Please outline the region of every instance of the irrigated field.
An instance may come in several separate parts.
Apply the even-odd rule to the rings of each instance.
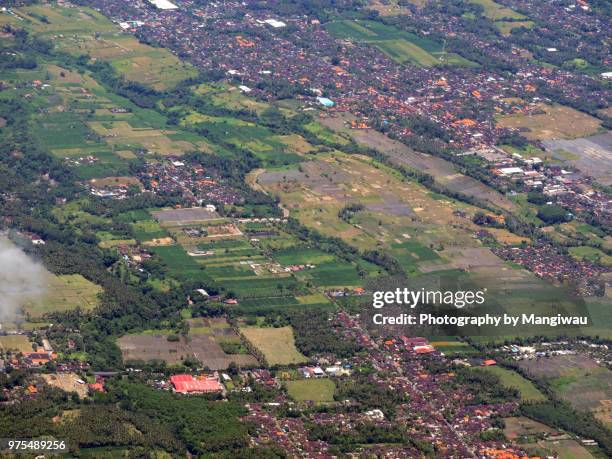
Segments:
[[[475,64],[454,53],[447,53],[443,51],[443,45],[427,38],[403,31],[376,21],[352,20],[330,22],[326,26],[327,31],[340,38],[353,40],[370,44],[376,47],[391,59],[399,63],[410,62],[425,67],[431,67],[436,65],[445,64],[468,66]]]
[[[568,401],[578,409],[591,410],[603,420],[609,423],[612,418],[612,408],[609,403],[612,398],[612,373],[606,368],[597,364],[593,359],[582,354],[572,355],[555,356],[533,360],[521,361],[520,366],[536,377],[546,380],[560,397]]]
[[[67,311],[79,308],[83,311],[90,311],[98,305],[99,302],[98,295],[103,292],[101,287],[89,281],[79,274],[73,275],[65,275],[57,276],[51,275],[49,278],[46,292],[40,300],[24,305],[23,308],[24,312],[35,318],[40,317],[47,313]]]
[[[181,61],[166,49],[152,47],[142,43],[133,37],[123,35],[117,26],[99,13],[89,8],[68,8],[55,5],[40,5],[13,9],[14,15],[0,15],[0,24],[4,22],[24,27],[45,38],[53,40],[60,49],[76,55],[87,55],[110,63],[126,78],[162,90],[174,87],[177,83],[195,75],[196,71],[192,66]]]
[[[539,401],[546,400],[546,397],[535,387],[533,383],[512,370],[497,366],[492,366],[481,369],[484,371],[497,375],[500,379],[501,386],[518,389],[520,393],[520,399],[523,401]]]
[[[305,363],[308,359],[295,348],[293,329],[289,326],[285,327],[278,328],[264,327],[266,328],[253,327],[245,327],[240,329],[241,332],[251,344],[261,352],[264,356],[269,365],[288,365]]]

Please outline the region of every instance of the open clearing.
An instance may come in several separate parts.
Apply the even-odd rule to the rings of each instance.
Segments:
[[[99,303],[98,294],[102,293],[101,287],[89,281],[79,274],[65,275],[58,276],[52,275],[48,278],[47,291],[40,300],[29,303],[23,306],[23,311],[33,317],[40,317],[47,313],[56,312],[62,312],[79,308],[84,311],[89,311],[95,308]]]
[[[481,369],[484,371],[497,375],[500,379],[501,386],[512,388],[517,388],[520,392],[520,397],[522,401],[539,401],[546,400],[546,397],[536,388],[532,382],[526,379],[514,371],[498,366],[492,366]]]
[[[240,344],[240,337],[223,318],[213,319],[189,319],[190,329],[187,337],[176,335],[170,331],[157,331],[153,330],[143,333],[126,335],[118,339],[118,344],[122,352],[124,361],[137,360],[147,361],[154,360],[162,360],[171,365],[178,365],[188,357],[193,357],[212,370],[226,369],[232,361],[241,366],[253,366],[257,364],[255,358],[248,354],[228,354],[221,348],[221,343],[230,342]],[[172,336],[179,337],[176,342]]]
[[[192,66],[181,61],[166,49],[153,47],[139,42],[136,38],[123,35],[116,25],[99,13],[89,8],[81,7],[62,7],[55,5],[39,5],[12,9],[16,16],[0,15],[0,23],[10,23],[30,30],[44,38],[54,41],[59,49],[77,55],[87,54],[93,58],[107,61],[126,78],[161,90],[172,88],[179,82],[196,75],[196,71]]]
[[[160,223],[169,224],[186,224],[210,221],[211,220],[219,219],[221,217],[215,212],[199,207],[193,207],[195,208],[172,209],[168,209],[152,212],[152,214]]]
[[[9,351],[15,351],[23,353],[30,352],[34,351],[31,343],[26,335],[0,335],[0,351],[4,352]]]
[[[308,359],[295,348],[293,329],[289,326],[285,327],[275,328],[267,327],[263,328],[255,327],[246,327],[239,329],[250,343],[262,353],[269,365],[287,365],[305,363]]]
[[[472,178],[457,172],[451,163],[443,159],[415,151],[399,141],[391,139],[386,135],[372,129],[364,130],[349,129],[347,125],[356,118],[346,112],[336,117],[331,117],[319,120],[322,124],[335,132],[344,134],[351,137],[354,141],[376,150],[389,157],[391,161],[399,165],[405,166],[425,172],[433,176],[436,181],[453,191],[459,192],[480,199],[507,210],[512,210],[516,207],[511,201],[500,193]]]
[[[286,382],[287,393],[296,401],[330,402],[334,400],[333,397],[335,389],[335,385],[333,381],[328,379],[323,378],[321,379],[310,379],[291,381]]]
[[[521,361],[520,366],[536,377],[545,379],[559,396],[568,401],[576,408],[584,410],[590,410],[604,418],[610,416],[612,393],[612,373],[607,368],[600,366],[591,358],[580,354],[575,355],[567,355]]]
[[[551,440],[541,439],[549,436],[559,434],[560,432],[544,424],[530,419],[526,417],[510,417],[504,419],[506,426],[504,430],[506,437],[533,454],[543,451],[552,456],[556,452],[558,455],[559,459],[590,459],[595,458],[589,451],[574,440],[569,439],[563,440]]]
[[[601,183],[608,186],[612,185],[612,133],[609,132],[605,134],[568,140],[562,139],[547,140],[543,141],[543,145],[548,151],[552,152],[554,158],[558,160],[575,166],[585,173],[591,176]],[[571,157],[562,153],[569,152]]]
[[[444,52],[442,44],[425,37],[419,36],[376,21],[362,20],[346,20],[331,22],[326,25],[327,31],[336,36],[343,39],[348,39],[369,44],[377,48],[391,59],[401,64],[406,62],[410,62],[425,67],[431,67],[436,65],[445,64],[471,66],[476,65],[456,54]]]
[[[56,373],[54,374],[43,374],[42,377],[47,385],[57,388],[67,392],[76,392],[80,398],[86,397],[88,393],[88,386],[76,373]]]
[[[589,115],[566,106],[539,104],[539,107],[543,113],[530,115],[511,115],[498,117],[498,125],[505,128],[509,128],[518,129],[524,136],[530,140],[573,139],[586,136],[591,135],[597,132],[601,125],[601,121]]]

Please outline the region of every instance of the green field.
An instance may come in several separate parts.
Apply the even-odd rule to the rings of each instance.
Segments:
[[[536,388],[532,382],[512,370],[497,366],[490,366],[478,370],[481,371],[485,371],[497,375],[500,379],[501,386],[518,389],[520,393],[520,397],[522,401],[539,401],[546,400],[546,397]]]
[[[33,348],[27,336],[23,335],[8,335],[4,336],[0,336],[0,351],[4,352],[9,351],[15,351],[23,353],[28,352],[32,352]]]
[[[17,25],[25,28],[44,38],[49,39],[60,34],[62,39],[57,41],[57,48],[75,55],[88,55],[94,58],[109,62],[116,70],[126,78],[152,87],[158,90],[170,89],[181,81],[196,75],[195,69],[189,64],[182,62],[167,49],[153,47],[140,42],[136,38],[122,34],[117,26],[101,14],[90,8],[80,7],[76,8],[62,7],[55,5],[39,5],[13,9],[14,15],[4,14],[0,15],[0,25],[5,24]]]
[[[23,306],[24,312],[28,314],[32,317],[40,317],[47,313],[72,310],[78,308],[84,311],[89,311],[96,307],[99,303],[98,295],[103,292],[101,287],[89,281],[79,274],[61,275],[59,276],[51,275],[48,280],[47,291],[41,299],[27,304]]]
[[[288,394],[296,401],[331,402],[333,399],[335,388],[335,384],[330,379],[307,379],[305,380],[289,381],[285,383]]]
[[[346,20],[327,23],[326,30],[338,38],[347,39],[370,44],[376,47],[391,59],[401,64],[408,62],[425,67],[445,64],[467,66],[476,65],[456,54],[444,52],[442,44],[421,36],[416,35],[376,21],[353,21]]]
[[[305,363],[308,359],[295,348],[293,329],[289,326],[286,327],[274,328],[245,327],[240,329],[241,332],[251,344],[261,352],[269,365],[288,365]]]
[[[151,247],[151,251],[161,259],[166,274],[180,281],[200,281],[206,278],[204,267],[195,262],[193,258],[189,256],[181,246],[175,245],[167,246]]]
[[[568,250],[573,257],[578,260],[585,260],[593,262],[600,263],[605,266],[612,266],[612,256],[608,255],[599,249],[593,247],[587,246],[581,246],[579,247],[570,247]]]

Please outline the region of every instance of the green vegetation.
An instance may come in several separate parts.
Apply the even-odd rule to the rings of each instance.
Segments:
[[[546,400],[546,397],[535,387],[533,383],[523,377],[514,371],[498,366],[492,366],[481,369],[481,371],[486,371],[499,377],[501,384],[505,387],[518,389],[521,401],[541,401]]]
[[[303,380],[289,381],[285,383],[287,391],[290,397],[297,401],[330,402],[334,400],[333,395],[334,395],[335,385],[330,379],[307,379]]]
[[[446,64],[453,65],[470,66],[475,64],[454,53],[447,53],[443,51],[443,45],[428,38],[400,30],[380,22],[370,21],[354,21],[336,21],[326,24],[326,29],[331,33],[336,36],[370,44],[378,48],[389,57],[399,63],[410,62],[425,67]]]
[[[295,346],[293,330],[290,326],[275,328],[266,327],[262,328],[256,327],[245,327],[240,329],[241,332],[256,350],[261,353],[269,365],[288,365],[304,363],[308,360],[298,351]]]

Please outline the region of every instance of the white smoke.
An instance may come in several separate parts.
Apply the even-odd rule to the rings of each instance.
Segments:
[[[49,274],[43,265],[33,260],[14,244],[5,236],[0,233],[0,320],[14,319],[23,305],[41,299],[47,287]]]

